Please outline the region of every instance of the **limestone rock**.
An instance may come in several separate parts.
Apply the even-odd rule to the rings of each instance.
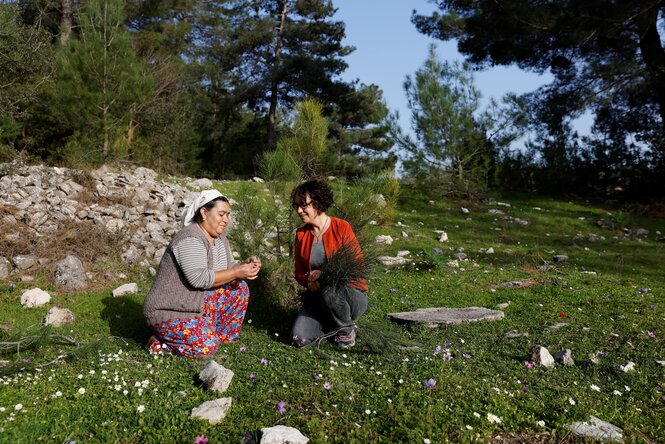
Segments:
[[[461,212],[464,214],[468,214],[469,212],[469,210],[467,208],[463,207],[461,207]]]
[[[440,233],[439,242],[445,242],[449,240],[447,233],[445,231]]]
[[[87,283],[87,276],[82,263],[79,258],[73,255],[68,255],[67,257],[56,264],[56,273],[55,280],[56,284],[61,286],[67,290],[79,290],[84,288]]]
[[[117,297],[138,292],[138,285],[135,283],[128,283],[114,289],[112,293],[113,297]]]
[[[9,262],[4,256],[0,256],[0,279],[4,279],[8,278],[11,270],[11,266]]]
[[[497,308],[501,310],[503,310],[507,308],[511,303],[511,301],[504,303],[500,303],[496,305]]]
[[[623,430],[592,415],[587,423],[579,421],[565,426],[570,429],[575,435],[599,440],[603,442],[624,442],[623,437]]]
[[[232,398],[221,398],[205,402],[191,411],[191,418],[196,418],[206,420],[212,425],[215,425],[221,422],[227,415],[232,403]]]
[[[555,361],[560,363],[566,366],[574,366],[575,364],[574,360],[572,356],[572,351],[569,349],[563,349],[554,354],[554,357]]]
[[[520,333],[516,331],[510,331],[505,334],[505,337],[509,339],[513,339],[523,337],[529,337],[529,334],[527,333]]]
[[[536,365],[542,366],[546,367],[551,368],[555,366],[555,361],[553,357],[546,348],[539,345],[534,345],[530,350],[531,361]]]
[[[551,257],[554,262],[564,262],[568,260],[568,256],[566,255],[555,255]]]
[[[261,429],[262,435],[260,444],[307,444],[310,440],[298,430],[291,427],[280,425],[263,428]]]
[[[407,264],[412,262],[412,260],[404,257],[396,256],[398,257],[384,256],[377,257],[377,261],[384,265],[389,266],[395,266]]]
[[[44,323],[45,326],[61,327],[66,324],[73,323],[75,322],[75,317],[71,310],[64,308],[60,308],[54,305],[47,313]]]
[[[260,183],[264,183],[265,182],[264,179],[263,179],[259,177],[253,177],[252,180],[254,182]]]
[[[29,269],[37,264],[37,258],[33,255],[18,255],[11,258],[16,268],[20,271],[24,271]]]
[[[402,322],[422,324],[431,328],[437,327],[440,325],[453,325],[483,320],[490,321],[503,319],[504,315],[502,311],[488,309],[483,307],[450,308],[442,307],[435,308],[423,308],[408,312],[388,313],[387,317],[396,322]]]
[[[207,189],[212,188],[213,184],[211,180],[206,178],[201,178],[190,183],[188,184],[192,187],[197,188],[202,188]]]
[[[35,307],[42,306],[50,302],[51,297],[50,294],[38,288],[34,288],[29,290],[24,291],[20,299],[21,305],[25,307]]]
[[[619,365],[618,368],[621,371],[625,373],[627,373],[635,370],[635,363],[630,361],[624,365]]]
[[[199,378],[206,386],[208,390],[214,391],[222,393],[228,389],[234,375],[234,372],[217,363],[213,359],[199,372]]]
[[[377,235],[375,239],[375,243],[377,244],[384,245],[391,245],[393,242],[393,238],[389,235]]]
[[[570,324],[566,323],[558,323],[556,324],[555,324],[544,329],[545,332],[550,332],[555,331],[568,326]]]

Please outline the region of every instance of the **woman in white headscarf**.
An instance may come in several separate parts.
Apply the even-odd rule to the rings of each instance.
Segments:
[[[249,298],[249,290],[245,280],[256,279],[262,264],[255,256],[241,263],[235,263],[225,232],[229,223],[230,209],[229,199],[215,190],[205,190],[183,210],[181,221],[182,229],[174,235],[162,258],[153,286],[145,299],[143,313],[154,334],[148,345],[153,352],[166,351],[191,358],[209,356],[215,353],[220,344],[234,341],[240,333]]]

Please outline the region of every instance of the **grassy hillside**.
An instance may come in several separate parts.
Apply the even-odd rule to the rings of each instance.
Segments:
[[[236,372],[227,394],[234,400],[228,417],[217,426],[189,418],[192,408],[220,396],[203,390],[195,377],[205,362],[150,354],[141,348],[150,334],[141,317],[142,300],[151,285],[150,276],[138,269],[130,271],[141,293],[113,299],[109,290],[86,294],[59,294],[53,291],[51,305],[72,309],[77,323],[45,333],[78,340],[80,348],[53,337],[17,348],[12,342],[41,331],[39,326],[49,307],[22,308],[18,299],[26,286],[0,282],[0,324],[8,363],[0,367],[0,442],[192,442],[202,434],[212,443],[240,442],[248,432],[258,442],[260,428],[280,424],[296,427],[314,442],[464,442],[500,438],[504,442],[556,442],[572,438],[564,425],[593,415],[622,428],[628,442],[665,442],[665,367],[656,361],[665,361],[665,241],[665,221],[640,218],[592,206],[530,195],[504,196],[495,204],[434,200],[404,188],[393,224],[365,227],[368,239],[386,233],[397,240],[379,253],[394,256],[398,250],[409,250],[414,263],[396,268],[378,267],[370,283],[370,308],[360,322],[358,346],[346,351],[324,343],[320,349],[296,349],[289,344],[289,331],[295,312],[275,304],[266,287],[253,287],[252,300],[239,342],[220,349],[214,360]],[[508,302],[504,320],[431,329],[396,325],[386,319],[387,313],[426,307],[494,307]],[[530,346],[544,345],[552,352],[571,349],[577,365],[547,369],[527,366]],[[411,343],[415,347],[375,349],[380,335]],[[617,368],[631,361],[636,364],[634,372],[624,373]],[[526,280],[533,284],[522,289],[506,283]],[[435,230],[445,230],[450,240],[441,243]],[[568,255],[568,261],[552,262],[553,255]],[[451,264],[462,250],[468,258]],[[511,330],[528,336],[506,338]],[[285,402],[286,411],[280,415],[276,404]],[[649,230],[638,237],[635,228]],[[558,322],[568,325],[549,331]]]

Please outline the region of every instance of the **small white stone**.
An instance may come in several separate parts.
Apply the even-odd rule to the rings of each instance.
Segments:
[[[50,294],[38,288],[32,288],[34,289],[27,290],[23,293],[20,299],[21,304],[25,307],[37,307],[42,306],[50,302],[51,297]]]
[[[135,283],[129,283],[121,286],[113,290],[112,295],[113,293],[113,297],[117,297],[122,296],[127,294],[136,293],[138,292],[138,285]]]

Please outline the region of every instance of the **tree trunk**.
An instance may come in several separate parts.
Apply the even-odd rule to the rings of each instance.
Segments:
[[[643,14],[644,18],[639,24],[639,42],[641,54],[644,61],[652,88],[659,106],[659,110],[661,119],[661,131],[665,137],[665,51],[661,44],[661,39],[658,33],[658,22],[659,6],[655,4],[649,12]]]
[[[62,6],[61,14],[60,29],[60,42],[63,46],[68,43],[73,26],[73,0],[62,0],[61,6]]]
[[[282,5],[277,32],[275,46],[275,59],[272,71],[271,87],[270,106],[268,116],[267,148],[270,149],[274,146],[277,104],[278,100],[278,86],[279,80],[277,75],[280,62],[280,57],[282,46],[282,39],[285,21],[288,5],[288,0],[284,0]]]

